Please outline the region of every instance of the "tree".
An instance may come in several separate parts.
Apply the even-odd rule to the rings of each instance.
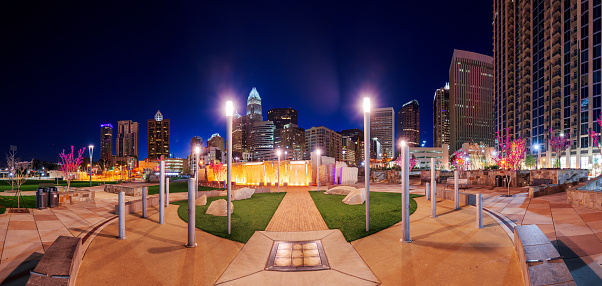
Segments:
[[[525,153],[525,141],[521,138],[510,141],[509,129],[506,127],[506,136],[498,132],[496,135],[498,141],[499,147],[502,152],[500,161],[502,161],[502,165],[504,169],[514,171],[519,170],[521,161],[524,159]],[[512,177],[511,175],[508,182],[508,192],[507,196],[510,196],[510,192],[509,190]]]
[[[470,165],[470,158],[464,148],[461,148],[453,153],[451,157],[452,166],[453,166],[455,170],[457,170],[461,172],[466,171]]]
[[[526,155],[526,156],[524,161],[526,166],[530,168],[534,168],[535,167],[537,163],[536,161],[536,157],[531,154]]]
[[[225,175],[226,167],[220,162],[211,161],[210,167],[213,171],[215,180],[219,182],[224,181],[225,179]]]
[[[6,154],[7,168],[10,172],[9,176],[10,180],[11,190],[16,190],[15,195],[17,202],[17,209],[20,209],[20,201],[22,200],[20,187],[28,180],[27,173],[29,166],[33,165],[33,159],[29,162],[21,162],[21,157],[16,157],[16,150],[11,148],[11,153]]]
[[[409,171],[410,171],[414,168],[417,163],[417,160],[412,156],[410,156],[409,163]],[[394,162],[395,164],[401,168],[403,163],[403,157],[401,151],[399,155],[397,158]]]
[[[74,146],[71,146],[71,152],[66,154],[64,149],[59,155],[61,160],[60,169],[61,173],[63,173],[63,179],[67,181],[67,191],[70,187],[70,182],[72,178],[74,172],[76,172],[83,160],[82,156],[85,150],[85,147],[82,147],[78,152],[78,156],[76,159],[74,156]]]
[[[560,158],[561,156],[572,143],[572,141],[566,138],[571,136],[569,135],[571,134],[567,134],[564,136],[555,136],[554,133],[550,127],[549,133],[550,131],[550,146],[552,150],[556,153],[556,158],[554,163],[554,167],[556,168],[560,168],[561,164],[560,163]]]

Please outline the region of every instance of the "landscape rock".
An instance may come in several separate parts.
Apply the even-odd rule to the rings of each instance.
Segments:
[[[254,193],[254,189],[248,188],[241,188],[243,189],[233,190],[232,193],[232,201],[239,200],[241,200],[251,198],[251,197]]]
[[[227,201],[224,199],[219,199],[221,200],[216,200],[211,203],[208,208],[206,212],[206,214],[217,216],[227,216]],[[230,203],[231,208],[230,209],[230,213],[234,212],[233,211],[233,205],[234,204]]]
[[[325,194],[336,195],[347,195],[351,192],[356,190],[356,188],[349,186],[336,186],[326,191]]]
[[[202,196],[195,200],[195,205],[199,206],[206,205],[207,201],[207,197],[206,195],[202,195]]]
[[[361,189],[357,189],[349,193],[342,201],[344,203],[348,205],[354,205],[363,204],[365,201],[365,190],[366,189],[362,188]]]

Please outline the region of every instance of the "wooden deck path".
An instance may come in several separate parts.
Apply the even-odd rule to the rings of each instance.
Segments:
[[[302,231],[329,230],[327,226],[309,194],[309,187],[287,187],[285,191],[287,192],[267,227],[265,231],[279,231],[281,232]]]

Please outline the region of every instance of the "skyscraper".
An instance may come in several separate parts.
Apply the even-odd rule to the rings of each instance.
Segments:
[[[261,100],[260,96],[255,87],[253,87],[251,91],[247,100],[247,104],[246,113],[252,121],[263,121],[262,109]]]
[[[342,136],[334,131],[322,126],[317,127],[313,127],[305,130],[305,140],[306,152],[305,159],[310,159],[310,154],[315,151],[319,149],[321,150],[323,156],[332,157],[341,162],[343,158],[342,153]]]
[[[446,83],[445,87],[436,90],[433,102],[433,141],[434,139],[433,147],[441,147],[445,144],[449,145],[450,143],[449,109],[449,83]]]
[[[272,121],[259,121],[254,123],[253,128],[251,132],[252,150],[254,161],[260,161],[273,160],[276,156],[274,149],[274,131],[275,127]]]
[[[289,124],[293,124],[298,125],[297,118],[297,114],[298,114],[297,110],[290,108],[275,108],[267,111],[267,120],[274,123],[276,129],[280,129],[284,128],[284,125]]]
[[[412,99],[412,101],[405,103],[402,107],[398,112],[397,133],[398,142],[405,140],[409,147],[414,147],[419,146],[419,106],[418,101]],[[399,146],[396,147],[399,149]]]
[[[107,161],[107,162],[111,160],[112,155],[112,144],[113,132],[113,128],[112,124],[108,123],[110,124],[101,124],[100,127],[100,159]]]
[[[220,133],[214,133],[207,141],[207,147],[215,147],[222,151],[225,151],[225,139],[218,134]]]
[[[303,128],[299,128],[296,124],[286,124],[280,131],[281,140],[280,140],[278,145],[275,145],[275,148],[284,150],[282,152],[287,152],[286,159],[301,160],[304,158],[305,148],[305,132]]]
[[[118,132],[116,140],[116,157],[134,157],[138,158],[138,148],[139,126],[138,122],[134,122],[131,120],[126,120],[122,121],[118,121]]]
[[[461,148],[463,143],[482,143],[487,146],[494,146],[493,86],[493,58],[489,56],[467,51],[455,50],[454,51],[449,71],[450,89],[449,101],[450,109],[450,147],[452,152]]]
[[[378,138],[381,144],[382,157],[393,158],[395,157],[395,113],[393,107],[388,107],[386,108],[379,108],[373,109],[370,113],[370,134],[371,138]]]
[[[599,149],[592,145],[586,130],[593,129],[599,133],[599,126],[595,121],[600,114],[601,104],[601,1],[555,0],[546,1],[504,0],[495,0],[493,8],[493,20],[495,71],[495,106],[496,130],[504,133],[507,127],[511,136],[526,139],[528,148],[538,145],[542,156],[550,158],[552,154],[548,144],[550,128],[557,135],[561,134],[574,140],[571,146],[569,165],[574,168],[590,168],[593,161],[599,157]],[[566,157],[560,164],[566,165]]]
[[[190,154],[188,157],[188,167],[192,175],[193,174],[194,174],[198,165],[198,160],[196,159],[200,159],[203,145],[203,138],[198,136],[196,136],[191,139],[191,145]],[[199,150],[198,158],[195,151],[195,150],[198,146]]]
[[[163,155],[166,159],[170,157],[170,119],[164,119],[162,114],[158,110],[154,118],[148,120],[148,159],[156,159]]]

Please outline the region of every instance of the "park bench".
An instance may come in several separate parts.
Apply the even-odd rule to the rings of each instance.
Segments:
[[[458,182],[459,186],[457,187],[461,188],[465,188],[464,189],[468,188],[467,182],[468,184],[468,179],[459,179]],[[454,180],[456,180],[452,177],[446,179],[446,185],[444,189],[445,189],[449,186],[447,185],[453,185],[455,184]]]
[[[573,278],[564,261],[563,258],[537,225],[523,225],[521,226],[516,226],[514,230],[514,243],[521,268],[525,285],[576,285]]]
[[[47,250],[35,268],[31,271],[31,275],[26,285],[32,286],[36,285],[74,285],[77,274],[82,257],[81,248],[81,238],[64,236],[59,236]]]

